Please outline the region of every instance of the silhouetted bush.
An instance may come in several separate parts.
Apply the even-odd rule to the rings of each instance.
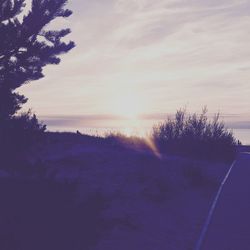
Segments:
[[[35,115],[29,111],[16,116],[14,116],[9,119],[1,121],[0,124],[0,164],[1,168],[8,168],[12,165],[17,165],[16,167],[21,164],[20,160],[23,160],[23,156],[28,153],[29,149],[33,147],[42,141],[44,133],[46,129],[46,126],[40,123]]]
[[[230,161],[235,158],[237,151],[237,141],[231,132],[226,128],[224,123],[219,120],[219,114],[215,115],[213,119],[209,120],[207,116],[207,110],[205,107],[201,114],[187,114],[185,110],[178,110],[174,118],[168,118],[168,120],[155,126],[154,126],[152,134],[153,139],[161,152],[164,153],[170,153],[196,157],[202,159],[215,160]]]

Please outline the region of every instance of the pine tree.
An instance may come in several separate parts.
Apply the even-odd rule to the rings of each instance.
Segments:
[[[54,30],[46,30],[45,28],[50,22],[59,17],[65,18],[70,16],[73,13],[65,7],[67,0],[32,0],[32,8],[23,18],[19,18],[25,6],[25,0],[0,0],[0,121],[11,118],[21,107],[28,100],[24,96],[17,93],[16,89],[22,85],[44,77],[43,72],[44,65],[53,64],[59,64],[60,60],[59,55],[68,52],[76,45],[71,41],[67,43],[61,39],[70,33],[70,29]]]

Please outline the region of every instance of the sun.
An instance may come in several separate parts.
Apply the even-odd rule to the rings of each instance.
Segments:
[[[139,95],[135,92],[127,92],[129,91],[121,93],[114,98],[113,97],[113,102],[112,109],[113,109],[112,113],[121,117],[131,120],[136,120],[140,117],[139,116],[143,111],[143,104],[142,100]]]
[[[115,121],[116,125],[119,124],[119,128],[121,132],[129,136],[136,135],[140,134],[142,122],[141,118],[144,113],[145,106],[145,102],[142,95],[140,91],[136,91],[135,86],[129,86],[131,87],[125,86],[127,87],[114,88],[111,96],[110,94],[108,102],[109,104],[109,113],[113,115],[117,120]]]
[[[126,99],[125,97],[123,101],[121,98],[118,104],[117,109],[118,109],[121,116],[128,119],[132,120],[137,119],[140,113],[139,104],[136,100],[130,97],[127,97]]]

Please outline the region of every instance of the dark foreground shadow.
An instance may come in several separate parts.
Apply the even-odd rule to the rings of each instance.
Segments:
[[[98,242],[98,240],[107,225],[100,215],[107,203],[99,193],[95,193],[84,198],[78,202],[76,198],[76,184],[70,184],[47,181],[7,180],[0,180],[0,195],[1,199],[0,214],[0,249],[5,250],[70,250],[78,250],[89,249]]]

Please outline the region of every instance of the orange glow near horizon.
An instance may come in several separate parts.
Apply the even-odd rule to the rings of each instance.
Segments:
[[[159,158],[163,157],[162,156],[157,147],[155,143],[152,139],[153,138],[148,137],[144,138],[146,139],[146,142],[148,146],[156,157]]]

